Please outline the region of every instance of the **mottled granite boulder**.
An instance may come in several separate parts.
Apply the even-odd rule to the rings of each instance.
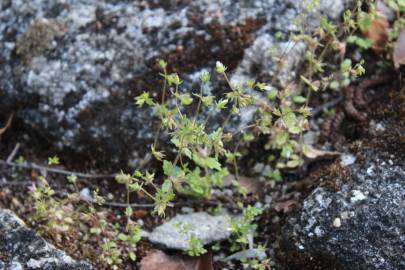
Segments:
[[[318,187],[305,201],[303,207],[297,217],[291,219],[283,234],[283,247],[288,263],[287,269],[334,269],[339,270],[350,269],[375,270],[379,269],[392,270],[405,269],[405,161],[392,155],[377,153],[370,151],[357,156],[357,161],[350,166],[352,177],[337,192]]]
[[[64,252],[55,248],[55,247],[48,243],[34,231],[26,227],[23,221],[10,211],[8,210],[0,209],[0,269],[7,269],[18,270],[29,269],[52,270],[91,270],[96,268],[85,262],[78,262],[74,260]]]
[[[160,0],[140,1],[118,0],[2,0],[0,4],[0,113],[7,114],[18,108],[16,121],[20,121],[33,133],[39,134],[61,148],[70,148],[82,153],[90,153],[93,158],[109,162],[125,161],[135,166],[144,153],[154,135],[152,112],[146,109],[139,109],[134,106],[134,97],[147,90],[157,95],[160,88],[159,70],[156,61],[159,57],[165,59],[170,63],[171,70],[182,74],[185,89],[198,89],[197,83],[200,75],[204,70],[211,70],[217,60],[224,62],[235,74],[231,77],[234,82],[258,77],[268,79],[274,74],[276,65],[269,53],[269,48],[277,47],[281,50],[289,47],[289,33],[297,29],[292,20],[302,12],[302,1],[288,0],[221,1],[203,0]],[[301,60],[305,47],[300,43],[288,54],[285,66],[278,76],[282,84],[294,77],[294,71]],[[321,12],[335,19],[339,17],[347,0],[322,0]],[[205,91],[219,95],[223,92],[223,85],[214,77],[213,82]],[[316,15],[308,17],[312,25],[316,25],[318,20]],[[249,121],[252,114],[245,114],[241,122]],[[273,36],[279,31],[285,35],[279,40]]]

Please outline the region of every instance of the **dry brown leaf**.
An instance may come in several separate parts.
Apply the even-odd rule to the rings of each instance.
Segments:
[[[380,13],[379,12],[379,16],[376,17],[372,22],[369,28],[363,33],[365,37],[370,39],[372,43],[372,47],[375,51],[380,52],[384,50],[388,39],[389,23],[386,17]]]
[[[177,256],[170,256],[159,250],[154,250],[144,257],[140,263],[140,270],[160,270],[164,269],[169,270],[193,270],[193,263],[189,262],[185,262],[181,257]]]
[[[280,202],[278,202],[274,203],[273,208],[276,210],[274,211],[280,212],[287,213],[291,211],[294,207],[299,205],[297,201],[292,199],[284,201]]]
[[[303,153],[307,158],[312,159],[320,159],[327,158],[325,159],[336,157],[341,155],[341,153],[340,152],[332,151],[325,151],[316,149],[311,146],[305,145],[303,148]]]
[[[245,188],[248,194],[259,194],[262,190],[262,183],[256,178],[252,178],[244,176],[239,176],[239,183],[240,187]],[[224,187],[227,187],[232,185],[232,181],[236,180],[235,176],[230,174],[224,177]]]
[[[248,192],[249,193],[254,194],[258,194],[262,192],[262,183],[256,178],[251,178],[243,176],[239,176],[239,183],[241,187],[245,188]]]
[[[203,255],[199,257],[177,256],[170,256],[162,251],[158,250],[152,250],[148,255],[144,257],[140,263],[140,270],[213,270],[213,263],[212,254],[210,251]]]
[[[213,263],[213,258],[211,250],[210,249],[207,253],[199,257],[194,267],[194,270],[214,270]]]
[[[31,178],[35,179],[39,177],[39,175],[38,171],[34,170],[31,170]]]
[[[403,28],[395,44],[393,55],[393,59],[395,68],[398,69],[400,66],[405,64],[405,28]]]

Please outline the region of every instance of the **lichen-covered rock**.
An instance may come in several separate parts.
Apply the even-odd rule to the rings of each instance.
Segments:
[[[56,248],[47,242],[34,231],[26,227],[23,221],[10,211],[8,210],[0,209],[0,269],[21,269],[62,270],[89,270],[96,269],[86,262],[78,262],[74,260],[64,252]]]
[[[181,215],[177,215],[169,221],[157,227],[148,235],[148,239],[152,242],[172,249],[188,250],[190,246],[189,240],[193,237],[199,239],[203,245],[209,244],[216,241],[220,241],[228,238],[231,234],[231,217],[226,214],[215,216],[210,215],[204,212],[193,213]]]
[[[305,201],[302,209],[296,218],[292,218],[283,235],[283,249],[288,259],[288,269],[342,269],[360,269],[375,270],[379,269],[392,270],[405,269],[405,168],[403,160],[391,155],[371,151],[358,155],[355,163],[350,166],[353,175],[337,192],[318,187]]]
[[[235,70],[233,81],[254,77],[268,78],[272,76],[277,65],[268,52],[269,48],[276,47],[282,50],[291,45],[288,41],[290,32],[296,30],[293,20],[296,15],[302,13],[302,2],[293,0],[218,1],[206,0],[137,1],[119,0],[34,0],[30,1],[14,0],[0,1],[0,112],[18,109],[17,118],[32,130],[44,136],[61,148],[67,147],[79,152],[90,152],[100,160],[112,162],[133,160],[132,166],[143,156],[142,150],[148,149],[148,142],[154,137],[150,111],[134,107],[133,98],[143,91],[148,90],[158,95],[160,80],[156,59],[163,58],[170,62],[171,70],[182,73],[185,89],[195,89],[200,72],[212,68],[218,59],[228,65],[230,71]],[[281,82],[291,79],[305,49],[301,44],[289,53],[282,71],[278,74]],[[321,12],[336,19],[348,0],[322,0]],[[210,90],[214,93],[221,93],[220,85],[214,80]],[[278,32],[285,33],[280,41],[273,36]],[[310,25],[316,25],[317,19],[314,15]]]

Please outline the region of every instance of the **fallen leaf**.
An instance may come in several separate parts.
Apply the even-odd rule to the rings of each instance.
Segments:
[[[244,176],[239,176],[239,185],[246,190],[248,194],[260,194],[262,191],[262,183],[256,178],[252,178]],[[232,181],[236,180],[236,177],[233,175],[228,175],[224,177],[224,187],[228,187],[232,185]]]
[[[404,27],[401,31],[395,44],[393,55],[393,59],[395,68],[398,69],[400,66],[405,64],[405,29]]]
[[[193,269],[194,270],[214,270],[213,263],[213,258],[211,250],[208,251],[208,252],[203,255],[199,257]]]
[[[137,209],[139,210],[135,210],[133,214],[133,218],[136,219],[143,218],[149,214],[149,211],[148,211],[144,209]]]
[[[192,266],[190,266],[190,262],[185,262],[181,257],[177,256],[170,256],[159,250],[154,250],[144,257],[140,263],[140,270],[160,270],[164,269],[169,270],[193,270]]]
[[[336,157],[341,155],[341,153],[340,152],[332,151],[328,151],[320,150],[316,149],[311,146],[307,145],[304,145],[303,149],[303,153],[307,158],[312,159],[326,159]]]
[[[158,250],[153,250],[148,254],[144,257],[140,263],[140,270],[213,270],[213,262],[212,253],[209,251],[205,254],[199,257],[179,256],[172,256],[168,255],[162,251]]]
[[[31,170],[31,178],[35,179],[39,177],[39,175],[38,171],[34,170]]]
[[[262,192],[262,183],[256,178],[251,178],[243,176],[239,176],[239,185],[244,188],[248,191],[248,193],[254,194],[258,194]]]
[[[297,201],[292,199],[284,201],[274,203],[273,208],[276,210],[274,211],[280,212],[287,213],[291,211],[294,207],[299,205]]]
[[[383,14],[379,13],[379,14],[371,23],[370,27],[363,33],[366,38],[370,39],[372,43],[372,47],[376,52],[380,52],[384,50],[387,42],[388,41],[388,37],[389,23],[387,19]]]

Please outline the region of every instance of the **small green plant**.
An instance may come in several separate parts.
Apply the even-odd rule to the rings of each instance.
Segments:
[[[187,252],[188,255],[191,256],[199,256],[204,254],[208,251],[204,248],[203,244],[199,238],[193,235],[191,235],[189,241],[189,248]]]
[[[117,244],[116,241],[111,240],[107,240],[102,246],[103,253],[101,257],[104,261],[114,269],[118,269],[117,266],[118,265],[122,264],[123,260],[122,259],[122,253]]]
[[[231,229],[235,238],[232,248],[234,250],[244,249],[249,243],[249,234],[253,235],[257,228],[257,226],[254,222],[257,217],[262,214],[262,209],[257,208],[252,206],[245,207],[241,206],[243,210],[242,216],[240,218],[236,218],[232,221],[231,225]]]
[[[59,165],[60,163],[59,157],[55,156],[51,157],[49,157],[48,160],[48,165]]]
[[[136,194],[144,194],[154,202],[153,213],[163,217],[178,195],[208,199],[212,196],[213,189],[222,187],[225,177],[231,175],[241,194],[247,194],[238,184],[240,159],[244,152],[239,150],[259,138],[267,138],[263,151],[270,169],[267,173],[268,179],[277,182],[282,181],[282,170],[297,168],[303,164],[307,147],[304,143],[303,135],[309,129],[310,103],[311,95],[330,89],[338,91],[365,73],[363,60],[354,60],[347,57],[341,47],[344,41],[355,44],[364,50],[372,45],[368,39],[361,37],[359,33],[368,28],[375,15],[372,3],[358,0],[354,9],[345,13],[343,24],[336,25],[325,17],[321,17],[319,27],[310,33],[306,32],[305,13],[296,18],[300,30],[288,37],[297,43],[302,41],[306,45],[305,66],[297,78],[299,83],[286,85],[277,84],[277,78],[270,84],[250,79],[240,85],[233,84],[227,76],[228,68],[220,62],[216,62],[213,73],[206,72],[201,75],[199,89],[192,91],[183,88],[183,82],[179,74],[168,72],[168,64],[163,60],[159,61],[163,83],[159,100],[147,90],[135,98],[135,106],[151,108],[159,122],[155,138],[150,147],[150,153],[156,160],[153,172],[147,166],[139,168],[132,173],[120,172],[114,179],[125,188],[124,224],[110,224],[104,215],[97,211],[93,205],[104,201],[96,192],[91,200],[79,210],[75,208],[81,202],[77,176],[71,175],[66,179],[77,191],[64,199],[57,199],[53,190],[44,177],[40,177],[42,185],[32,191],[37,221],[42,223],[56,235],[69,233],[76,222],[85,220],[89,225],[87,232],[89,237],[102,238],[100,258],[104,267],[120,269],[126,260],[136,261],[136,246],[141,238],[140,228],[133,218],[134,214],[130,199]],[[231,244],[232,251],[253,248],[251,240],[257,228],[256,220],[262,213],[261,209],[251,206],[240,205],[242,216],[232,221],[233,240]],[[188,256],[199,256],[207,252],[203,244],[187,225],[183,223],[182,227],[189,238]],[[399,15],[405,11],[404,0],[387,0],[388,5],[399,14],[389,38],[394,41],[405,23]],[[228,91],[219,97],[208,94],[204,90],[214,75],[228,85]],[[253,121],[246,126],[235,129],[234,120],[243,113],[244,109],[254,107],[255,112]],[[250,260],[242,262],[246,267],[261,270],[270,269],[270,261],[266,259],[262,261]],[[320,7],[320,0],[305,0],[303,4],[309,13]],[[272,47],[271,54],[282,69],[283,60],[277,49]],[[223,121],[215,126],[210,125],[210,120],[217,115],[223,116]],[[48,165],[59,165],[59,158],[55,156],[48,159]],[[159,139],[163,133],[169,137],[168,142],[165,146]],[[285,39],[287,34],[276,33],[276,39]],[[363,12],[364,3],[371,9]],[[325,59],[331,55],[335,55],[327,63]],[[23,158],[16,163],[24,164]]]

